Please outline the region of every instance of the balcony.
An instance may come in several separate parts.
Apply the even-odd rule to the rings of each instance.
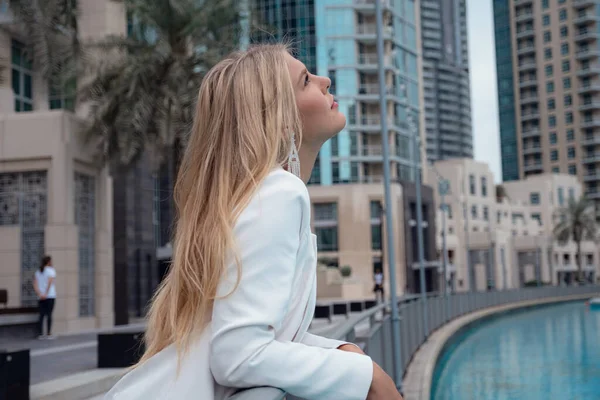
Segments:
[[[576,56],[577,60],[587,60],[595,58],[599,56],[600,54],[599,50],[596,48],[588,48],[586,49],[582,49],[577,51]]]
[[[357,64],[363,69],[367,69],[377,71],[379,60],[377,54],[366,53],[368,54],[359,54],[357,58]],[[396,69],[398,68],[394,65],[392,57],[388,56],[384,56],[384,67],[389,69],[390,68]]]
[[[581,140],[581,145],[600,145],[600,135],[594,135],[590,136],[587,136]]]
[[[517,54],[519,55],[523,55],[533,53],[535,53],[535,45],[526,45],[519,48],[518,47]]]
[[[577,92],[581,94],[586,93],[596,92],[600,91],[600,83],[590,83],[582,85]]]
[[[524,62],[520,64],[519,65],[519,70],[522,72],[530,71],[535,70],[537,69],[537,65],[535,61],[527,61],[529,62]]]
[[[523,39],[536,36],[535,35],[535,30],[532,28],[524,28],[526,29],[521,29],[521,30],[517,32],[516,37],[518,39]]]
[[[588,66],[584,68],[579,69],[577,72],[577,76],[580,77],[584,77],[595,76],[600,74],[600,67],[597,63],[592,66]]]
[[[520,99],[520,103],[523,105],[529,104],[533,104],[538,103],[539,99],[538,95],[536,94],[532,95],[522,96]]]
[[[356,38],[361,42],[366,43],[376,43],[377,36],[376,25],[374,24],[363,24],[357,26],[355,34]],[[394,30],[393,26],[383,26],[383,36],[384,40],[390,40],[393,38]]]
[[[585,196],[589,199],[600,199],[600,190],[594,189],[589,189],[585,192]]]
[[[541,161],[536,161],[538,162],[533,162],[525,164],[524,164],[523,168],[524,172],[528,172],[541,171],[543,170],[543,165]]]
[[[534,145],[530,146],[527,146],[523,148],[523,155],[532,154],[542,153],[542,147],[539,145]]]
[[[381,130],[381,120],[380,116],[376,115],[366,115],[368,116],[354,117],[349,117],[348,122],[349,125],[360,127],[363,129],[370,129]]]
[[[525,121],[538,120],[539,118],[539,112],[537,111],[531,111],[529,112],[523,113],[521,116],[521,121]]]
[[[594,5],[595,4],[595,0],[573,0],[573,7],[577,8],[581,8]]]
[[[534,13],[530,11],[526,12],[524,12],[517,14],[515,19],[517,23],[518,22],[523,22],[531,20],[533,20],[534,16]]]
[[[596,181],[600,180],[600,172],[594,172],[596,171],[587,173],[583,176],[583,180],[586,182],[592,181]]]
[[[584,111],[596,109],[600,109],[600,100],[594,100],[590,102],[585,102],[579,106],[579,110],[582,111]]]
[[[588,30],[584,29],[579,31],[575,36],[574,34],[574,40],[579,42],[580,41],[592,41],[597,39],[600,35],[599,33],[594,31],[595,30]]]
[[[532,87],[537,86],[538,81],[536,80],[538,79],[524,79],[519,82],[519,87],[521,88]]]
[[[582,122],[580,127],[583,129],[587,128],[600,127],[600,118],[593,118],[595,119],[585,120]]]
[[[600,153],[597,154],[593,153],[591,154],[589,153],[585,155],[582,160],[583,163],[593,163],[600,162]]]
[[[522,138],[528,138],[533,137],[540,136],[540,132],[539,129],[527,129],[529,130],[524,130],[522,133]]]
[[[581,10],[573,20],[573,23],[576,25],[584,26],[584,25],[597,22],[599,19],[597,15],[593,12],[582,10]]]

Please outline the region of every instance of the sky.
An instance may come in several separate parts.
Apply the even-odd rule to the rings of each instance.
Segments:
[[[473,129],[475,153],[475,159],[488,163],[495,177],[495,182],[501,182],[501,176],[497,96],[493,15],[492,0],[467,0],[468,35],[471,90],[472,123]]]

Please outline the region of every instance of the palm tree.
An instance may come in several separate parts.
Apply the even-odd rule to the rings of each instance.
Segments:
[[[36,68],[41,74],[44,79],[48,81],[50,90],[54,92],[58,92],[64,97],[74,98],[76,93],[75,83],[78,72],[78,62],[81,56],[77,21],[77,0],[10,0],[9,4],[11,13],[19,29],[23,29],[28,38],[28,50],[36,63]]]
[[[555,212],[555,225],[553,231],[555,238],[560,245],[566,245],[571,239],[575,242],[577,247],[578,269],[578,280],[583,281],[583,260],[581,252],[581,244],[583,240],[595,240],[597,233],[597,227],[595,217],[595,213],[593,204],[583,197],[578,200],[570,199],[569,203],[566,207],[562,207]]]
[[[100,149],[103,160],[126,166],[147,151],[156,156],[155,160],[159,162],[173,154],[174,147],[183,142],[191,124],[199,86],[203,76],[223,55],[232,51],[238,46],[239,14],[235,0],[123,0],[131,28],[127,37],[110,36],[86,47],[86,76],[94,77],[80,87],[81,100],[90,105],[90,120],[84,135]]]

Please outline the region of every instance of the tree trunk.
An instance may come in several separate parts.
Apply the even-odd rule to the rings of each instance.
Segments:
[[[577,278],[580,283],[583,281],[583,263],[581,251],[581,239],[577,239],[577,247],[578,267],[578,274]]]

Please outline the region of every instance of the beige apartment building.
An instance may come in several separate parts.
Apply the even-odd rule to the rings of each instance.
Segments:
[[[113,301],[112,188],[112,182],[107,169],[94,163],[92,149],[82,143],[78,134],[81,121],[78,113],[72,112],[72,99],[50,96],[47,83],[39,73],[36,62],[26,50],[29,43],[20,26],[14,23],[9,10],[3,6],[0,18],[0,59],[4,66],[3,83],[0,92],[0,260],[0,289],[8,290],[8,307],[35,307],[37,303],[31,280],[44,254],[51,255],[57,274],[56,281],[57,297],[54,315],[54,333],[62,333],[112,326],[114,318]],[[123,6],[116,2],[105,0],[79,0],[80,21],[81,40],[113,33],[124,33],[126,25]]]
[[[585,194],[591,199],[600,200],[600,133],[600,54],[598,50],[600,21],[597,1],[591,0],[509,0],[506,4],[494,3],[502,160],[504,181],[522,179],[534,175],[548,173],[561,173],[576,176],[583,184]]]
[[[476,290],[484,290],[488,287],[503,289],[518,288],[530,281],[539,281],[549,284],[560,284],[572,281],[576,268],[575,243],[561,246],[552,239],[553,215],[558,208],[567,204],[569,198],[576,198],[581,195],[582,188],[576,177],[565,174],[544,174],[527,178],[523,180],[502,183],[503,193],[494,184],[494,177],[487,164],[469,159],[456,159],[436,162],[431,169],[429,176],[432,181],[447,180],[449,184],[449,192],[443,200],[448,206],[445,215],[440,211],[437,216],[437,234],[436,241],[438,249],[442,249],[443,231],[446,236],[447,260],[450,266],[448,276],[452,287],[458,291],[471,289],[470,282],[474,281]],[[592,242],[583,242],[584,268],[587,280],[594,283],[600,272],[597,246]],[[429,183],[436,188],[436,204],[442,204],[442,199],[434,181]],[[472,269],[467,269],[466,264],[472,265]],[[445,218],[445,231],[444,226],[441,218]]]

